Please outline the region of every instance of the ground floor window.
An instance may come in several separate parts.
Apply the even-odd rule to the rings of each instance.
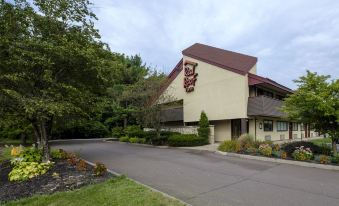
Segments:
[[[273,131],[273,121],[271,120],[264,120],[264,131]]]
[[[288,123],[286,122],[281,121],[277,121],[277,131],[287,131],[288,129]]]
[[[298,123],[294,122],[292,124],[292,130],[294,131],[298,131]]]
[[[301,123],[300,125],[300,129],[301,131],[305,131],[305,124]]]

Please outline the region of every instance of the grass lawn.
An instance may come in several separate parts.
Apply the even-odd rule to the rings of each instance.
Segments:
[[[331,140],[331,138],[322,138],[320,139],[311,140],[311,142],[317,145],[322,146],[324,144],[333,142]]]
[[[50,195],[40,195],[16,201],[8,202],[6,206],[14,206],[22,205],[35,206],[39,205],[58,206],[89,206],[98,205],[133,206],[177,206],[184,205],[175,200],[166,197],[159,193],[154,192],[124,177],[116,177],[118,178],[111,179],[103,183],[83,187],[81,189],[69,192],[60,192]]]

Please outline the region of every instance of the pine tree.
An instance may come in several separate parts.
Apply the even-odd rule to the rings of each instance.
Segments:
[[[210,132],[209,123],[208,117],[207,116],[205,112],[203,111],[202,111],[200,116],[198,132],[199,137],[202,137],[208,140]]]

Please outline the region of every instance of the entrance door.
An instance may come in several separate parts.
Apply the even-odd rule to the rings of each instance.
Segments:
[[[289,139],[292,139],[292,128],[293,126],[291,121],[289,124]]]
[[[241,119],[234,119],[232,120],[231,121],[231,136],[232,140],[237,139],[241,134]]]

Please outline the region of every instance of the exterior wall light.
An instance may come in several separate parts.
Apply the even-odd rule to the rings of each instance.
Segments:
[[[262,129],[262,122],[260,122],[259,125],[259,129]]]

